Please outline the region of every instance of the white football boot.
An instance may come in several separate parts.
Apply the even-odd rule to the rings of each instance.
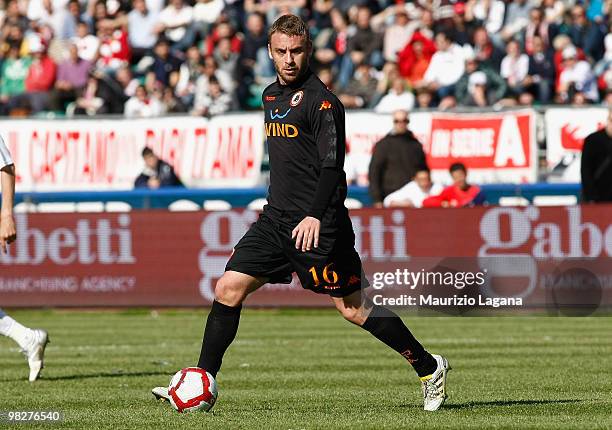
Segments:
[[[40,329],[32,329],[32,339],[26,348],[22,349],[22,353],[26,356],[30,370],[29,375],[29,382],[33,382],[37,380],[44,365],[44,355],[46,346],[49,341],[48,333],[44,330]]]
[[[437,367],[434,373],[430,375],[421,378],[424,401],[424,410],[429,411],[436,411],[441,407],[447,398],[446,391],[446,385],[447,373],[451,368],[446,358],[436,354],[432,354],[437,363]]]
[[[170,397],[168,393],[168,388],[166,387],[156,387],[151,390],[153,395],[155,396],[157,400],[168,401],[169,401]]]

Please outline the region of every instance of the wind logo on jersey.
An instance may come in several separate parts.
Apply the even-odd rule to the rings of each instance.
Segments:
[[[290,106],[295,107],[299,105],[303,99],[304,93],[301,89],[300,91],[296,92],[291,98],[290,102]]]
[[[318,111],[330,109],[332,106],[330,102],[326,100],[322,102],[320,107]]]
[[[291,124],[282,123],[274,122],[266,122],[265,125],[266,137],[282,137],[293,138],[298,136],[298,128]]]
[[[288,114],[291,110],[291,108],[290,108],[283,114],[278,114],[279,110],[278,108],[274,110],[274,114],[272,110],[270,110],[270,116],[272,120],[279,119],[284,119]]]
[[[265,96],[265,101],[273,101],[277,98],[274,96]]]

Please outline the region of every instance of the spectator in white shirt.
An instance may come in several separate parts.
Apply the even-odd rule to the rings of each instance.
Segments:
[[[148,10],[152,13],[156,15],[160,13],[163,9],[165,5],[166,0],[146,0],[146,5]]]
[[[426,87],[433,91],[437,92],[438,98],[442,101],[446,98],[454,94],[454,86],[464,73],[465,61],[465,54],[463,49],[453,42],[449,34],[445,32],[441,32],[436,35],[435,39],[437,51],[433,56],[422,81],[416,85],[419,87]]]
[[[77,46],[79,58],[94,63],[98,55],[98,51],[100,44],[98,37],[89,33],[89,27],[87,23],[83,22],[79,22],[77,26],[77,36],[71,40]]]
[[[529,58],[526,54],[522,53],[519,43],[515,40],[511,40],[508,44],[506,50],[507,54],[501,62],[501,67],[500,74],[507,82],[509,91],[514,95],[519,95],[523,92],[522,83],[528,74],[529,66]]]
[[[467,22],[478,21],[476,22],[481,22],[489,34],[494,34],[500,31],[504,22],[505,8],[505,3],[501,0],[476,0],[466,2],[466,12],[465,17]]]
[[[562,57],[564,68],[560,75],[560,80],[559,87],[561,100],[565,102],[575,102],[586,98],[587,101],[594,102],[598,101],[598,92],[596,79],[590,64],[582,60],[578,60],[578,53],[575,46],[571,45],[562,50]]]
[[[27,4],[27,16],[29,20],[33,21],[37,21],[44,17],[46,13],[47,9],[45,4],[45,0],[30,0]],[[54,10],[66,9],[69,0],[51,0],[46,3]]]
[[[394,23],[386,28],[384,32],[383,45],[383,54],[386,62],[398,62],[398,53],[401,52],[411,39],[416,28],[417,22],[410,23],[406,10],[402,6],[398,6],[394,18]]]
[[[383,203],[384,207],[409,207],[420,208],[424,199],[430,196],[438,195],[443,191],[443,187],[439,184],[432,183],[429,169],[423,168],[417,171],[412,181],[405,185],[401,188],[385,197]]]
[[[196,89],[196,84],[201,75],[202,69],[201,63],[202,63],[201,55],[197,46],[191,46],[186,53],[186,61],[181,66],[179,70],[179,75],[177,83],[175,87],[175,92],[184,104],[191,106],[194,100]]]
[[[230,94],[232,93],[235,87],[231,77],[224,71],[219,69],[216,61],[213,56],[208,56],[204,58],[203,63],[204,63],[199,76],[195,82],[194,103],[196,107],[202,105],[204,98],[209,95],[209,81],[213,78],[219,82],[224,92]]]
[[[500,33],[494,35],[493,39],[500,41],[501,44],[506,43],[516,37],[521,37],[520,33],[528,24],[530,20],[530,11],[534,8],[534,3],[530,0],[514,0],[509,2],[506,11],[505,24]]]
[[[224,0],[198,0],[193,9],[193,15],[196,30],[202,38],[206,37],[210,31],[211,28],[223,11],[225,5]]]
[[[76,18],[70,14],[67,8],[67,2],[62,1],[62,2],[46,0],[42,2],[42,7],[40,11],[38,11],[37,17],[34,21],[40,26],[47,25],[52,29],[54,38],[61,40],[68,40],[75,36],[76,30]]]
[[[157,40],[156,26],[158,18],[157,14],[153,13],[147,9],[145,0],[134,0],[132,3],[133,9],[128,15],[128,35],[130,44],[132,51],[132,61],[135,65],[141,58],[150,53]]]
[[[184,0],[170,0],[168,6],[161,11],[157,28],[157,32],[163,32],[166,37],[171,43],[171,49],[175,51],[185,52],[188,47],[192,45],[195,39],[195,32],[193,26],[193,8],[185,4]]]
[[[399,110],[409,111],[413,109],[415,104],[415,97],[412,92],[406,90],[406,82],[401,76],[397,76],[392,82],[392,85],[388,93],[384,96],[382,98],[376,106],[374,110],[378,113],[392,113]]]
[[[231,109],[232,101],[231,96],[223,91],[219,82],[215,77],[211,77],[208,84],[209,90],[208,95],[196,101],[196,105],[191,114],[195,116],[210,116],[219,115],[225,113]]]
[[[149,97],[146,89],[144,86],[140,85],[136,90],[135,96],[131,97],[126,103],[125,106],[124,113],[127,118],[148,118],[161,115],[164,111],[163,107],[159,100],[153,97]]]

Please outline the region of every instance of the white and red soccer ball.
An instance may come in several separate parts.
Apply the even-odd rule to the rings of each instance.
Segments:
[[[213,376],[201,368],[195,367],[189,367],[181,370],[173,376],[168,387],[168,393],[170,402],[175,409],[179,412],[202,411],[209,411],[213,406],[217,398],[218,394],[216,382]]]

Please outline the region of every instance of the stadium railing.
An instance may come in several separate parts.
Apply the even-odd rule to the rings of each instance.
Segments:
[[[155,209],[192,210],[202,209],[211,210],[220,210],[245,207],[262,208],[267,191],[266,186],[246,189],[201,189],[167,188],[155,190],[141,189],[121,191],[107,191],[35,192],[17,193],[16,202],[18,210],[24,212],[76,212],[123,211],[133,209]],[[481,186],[488,204],[517,205],[533,204],[544,205],[561,205],[574,204],[580,201],[580,184],[555,184],[538,183],[534,184],[490,184]],[[350,186],[348,194],[352,208],[362,206],[366,207],[372,204],[367,187]]]

